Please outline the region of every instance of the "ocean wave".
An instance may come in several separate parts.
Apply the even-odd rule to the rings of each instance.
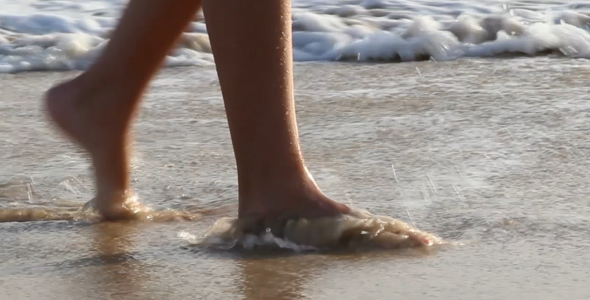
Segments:
[[[444,61],[467,57],[530,56],[547,55],[576,58],[590,58],[590,16],[585,10],[588,5],[574,3],[554,4],[550,6],[543,4],[522,4],[518,2],[509,5],[488,1],[476,4],[458,1],[429,2],[425,1],[392,1],[376,0],[350,1],[337,5],[327,2],[309,0],[295,1],[293,12],[293,48],[295,61],[353,61],[364,62],[375,61],[402,62],[422,60]],[[51,7],[63,10],[71,9],[69,14],[60,13],[48,14],[33,10],[28,13],[0,13],[0,73],[47,70],[84,70],[92,64],[105,46],[118,20],[123,5],[101,5],[101,1],[94,1],[92,5],[66,5],[61,1],[53,6],[49,3],[43,6],[44,11]],[[213,65],[213,59],[206,26],[201,17],[191,24],[165,60],[165,66]]]

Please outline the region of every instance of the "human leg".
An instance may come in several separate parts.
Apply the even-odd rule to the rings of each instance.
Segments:
[[[239,197],[239,217],[271,218],[287,216],[300,217],[321,217],[349,212],[349,207],[332,200],[322,193],[306,169],[300,147],[294,102],[291,19],[291,2],[287,0],[259,0],[253,1],[231,0],[210,0],[204,2],[204,11],[225,105],[238,171]]]
[[[305,168],[301,154],[294,107],[290,18],[290,2],[274,0],[243,1],[231,0],[215,0],[207,4],[207,20],[226,107],[238,168],[240,216],[272,217],[289,214],[306,217],[333,215],[349,211],[348,207],[331,200],[321,192]],[[128,131],[142,93],[167,52],[200,5],[200,1],[148,1],[132,0],[108,47],[92,68],[77,78],[50,90],[46,98],[48,112],[61,129],[90,153],[95,167],[97,190],[97,207],[106,219],[120,217],[126,213],[122,208],[129,187]]]
[[[129,150],[130,144],[129,129],[144,90],[180,34],[201,7],[201,0],[176,0],[172,1],[160,0],[131,0],[107,47],[91,68],[76,78],[52,88],[45,96],[45,103],[48,114],[63,132],[89,152],[92,159],[96,180],[96,193],[95,204],[100,213],[107,219],[125,217],[127,212],[123,205],[129,196],[130,185],[129,172]]]

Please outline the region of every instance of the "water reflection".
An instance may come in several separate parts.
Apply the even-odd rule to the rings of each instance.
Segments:
[[[134,239],[138,237],[140,223],[129,222],[131,223],[105,223],[97,224],[93,227],[91,252],[92,256],[81,263],[85,264],[83,279],[85,282],[81,283],[87,293],[86,298],[106,299],[146,299],[145,295],[149,295],[148,286],[150,279],[148,268],[136,257],[138,253],[134,252]]]
[[[236,262],[241,279],[241,293],[245,300],[257,300],[272,299],[281,300],[306,299],[304,288],[306,281],[313,280],[312,274],[317,267],[317,260],[315,267],[305,262],[310,260],[303,256],[289,256],[291,255],[269,257],[269,256],[249,254],[250,255],[242,255]]]

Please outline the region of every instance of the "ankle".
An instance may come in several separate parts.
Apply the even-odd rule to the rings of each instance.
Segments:
[[[263,176],[259,173],[246,176],[239,176],[239,193],[240,199],[264,199],[280,197],[285,194],[294,195],[305,195],[318,194],[322,192],[309,173],[305,171],[289,173],[284,175],[271,177],[267,176]]]

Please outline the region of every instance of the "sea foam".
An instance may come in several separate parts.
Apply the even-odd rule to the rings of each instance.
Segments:
[[[566,2],[562,4],[533,4],[515,1],[506,3],[491,0],[474,3],[467,1],[414,1],[372,0],[336,1],[295,0],[293,6],[293,45],[295,61],[380,61],[401,62],[432,59],[442,61],[465,57],[528,56],[547,55],[576,58],[590,58],[590,17],[584,5]],[[125,6],[125,1],[104,0],[79,3],[75,1],[26,1],[20,5],[0,0],[5,10],[0,16],[0,73],[45,70],[84,70],[92,64],[107,44]],[[206,26],[202,17],[196,17],[164,61],[166,66],[210,65],[214,64]]]

